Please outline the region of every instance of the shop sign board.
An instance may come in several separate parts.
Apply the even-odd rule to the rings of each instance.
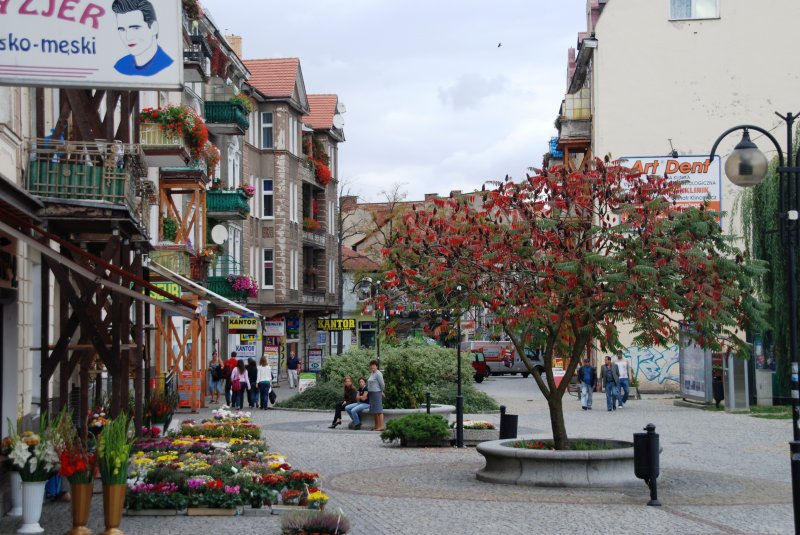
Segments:
[[[317,329],[321,331],[339,331],[354,330],[356,327],[355,319],[317,319]]]
[[[722,185],[721,160],[717,155],[712,162],[707,155],[687,155],[678,157],[660,156],[628,156],[620,159],[623,165],[646,175],[667,175],[670,179],[684,182],[679,191],[676,201],[678,208],[698,207],[707,201],[711,210],[721,212],[722,208]]]
[[[237,344],[235,350],[237,354],[237,359],[241,359],[256,358],[257,354],[257,346],[254,344]]]
[[[282,320],[272,320],[270,321],[265,321],[263,326],[265,336],[276,336],[281,337],[285,336],[285,322]]]
[[[202,390],[202,382],[201,371],[181,371],[181,380],[178,386],[178,406],[181,408],[191,408],[191,392],[194,391],[195,401],[195,406],[200,407],[200,394]]]
[[[177,283],[171,282],[153,281],[155,282],[151,282],[152,285],[168,293],[173,296],[180,297],[181,293],[181,289]],[[149,296],[155,299],[165,301],[170,300],[160,294],[151,291]]]
[[[183,46],[182,3],[177,0],[142,0],[138,3],[119,0],[1,0],[0,5],[0,74],[0,85],[124,89],[138,90],[147,89],[180,90],[183,83]]]
[[[280,350],[280,347],[278,346],[265,345],[263,351],[263,356],[267,358],[270,369],[271,367],[272,380],[277,379]]]
[[[682,333],[679,351],[680,377],[681,393],[685,398],[707,403],[712,400],[712,352],[703,348],[697,344],[686,335]]]
[[[256,333],[258,330],[258,320],[254,318],[228,317],[228,331],[230,334],[245,333]]]

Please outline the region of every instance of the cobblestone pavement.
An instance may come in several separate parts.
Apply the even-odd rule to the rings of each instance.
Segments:
[[[646,507],[649,494],[644,483],[621,489],[548,489],[497,485],[478,482],[474,474],[482,465],[482,457],[473,449],[438,448],[408,449],[382,444],[376,433],[328,428],[332,413],[275,410],[254,412],[254,419],[263,425],[270,449],[285,454],[294,466],[322,473],[322,487],[332,495],[327,510],[342,510],[351,521],[353,535],[408,534],[513,534],[604,533],[620,531],[630,534],[785,534],[793,531],[788,445],[792,422],[675,407],[670,396],[655,396],[629,401],[625,408],[608,414],[603,395],[595,397],[595,411],[582,411],[576,398],[564,398],[565,418],[570,436],[628,439],[650,421],[657,426],[663,448],[659,486],[660,508]],[[201,517],[124,517],[121,527],[126,534],[254,533],[280,534],[279,517],[244,517],[229,518]],[[507,406],[509,413],[518,414],[520,434],[542,437],[551,436],[547,407],[530,378],[492,378],[478,386]],[[46,504],[42,522],[48,533],[64,533],[69,527],[69,504]],[[94,501],[90,528],[102,532],[102,506],[99,494]],[[0,533],[13,533],[20,520],[0,518]],[[498,413],[477,417],[499,423]],[[294,393],[285,387],[278,390],[280,399]]]

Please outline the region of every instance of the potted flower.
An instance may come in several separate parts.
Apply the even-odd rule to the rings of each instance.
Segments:
[[[291,505],[298,506],[302,495],[302,491],[295,489],[286,489],[281,492],[282,501],[284,505]]]
[[[188,19],[192,21],[198,21],[202,15],[202,11],[199,5],[198,0],[182,0],[183,9]]]
[[[162,219],[162,240],[172,242],[176,240],[178,227],[176,221],[166,214]]]
[[[324,507],[328,500],[328,495],[318,489],[308,494],[307,498],[308,508],[313,509],[324,510]]]
[[[317,180],[321,185],[325,186],[329,184],[331,180],[332,176],[331,170],[328,165],[322,162],[318,161],[315,164],[315,176]]]
[[[310,217],[303,217],[303,227],[305,230],[312,231],[317,230],[321,228],[321,223],[318,221]]]
[[[178,396],[174,393],[169,393],[159,390],[152,390],[147,399],[145,412],[149,417],[150,425],[161,424],[164,430],[168,429],[172,416],[178,404]]]
[[[141,111],[140,118],[141,125],[156,125],[167,140],[183,139],[186,143],[193,159],[199,159],[208,141],[208,131],[203,121],[192,108],[183,105],[177,106],[171,105],[163,108],[147,108]],[[170,144],[172,141],[165,141],[164,144]]]
[[[119,533],[118,529],[121,519],[127,487],[128,468],[131,445],[128,432],[129,424],[127,417],[123,413],[106,423],[99,438],[98,453],[98,464],[103,486],[104,519],[107,533]]]
[[[148,483],[144,482],[129,486],[127,494],[126,503],[129,511],[158,510],[176,512],[186,508],[188,504],[188,498],[186,494],[182,493],[180,487],[174,482],[163,481],[156,483]]]
[[[22,507],[23,525],[19,528],[18,533],[40,533],[44,531],[38,523],[41,515],[46,483],[50,477],[59,468],[59,460],[53,441],[59,439],[52,430],[59,425],[58,417],[50,426],[45,414],[40,419],[40,426],[38,434],[28,430],[18,435],[18,429],[12,427],[9,420],[10,437],[13,447],[9,456],[22,481]]]
[[[69,480],[71,489],[71,498],[73,527],[70,533],[77,534],[88,533],[87,527],[91,502],[96,461],[94,453],[89,453],[84,444],[80,439],[71,418],[63,417],[60,422],[58,433],[60,437],[58,452],[60,463],[59,474]]]
[[[221,152],[217,146],[210,142],[206,142],[203,148],[202,156],[206,163],[208,176],[213,176],[216,172],[217,167],[221,159]]]
[[[295,511],[281,517],[281,527],[283,535],[308,534],[333,535],[344,535],[350,531],[350,525],[348,519],[340,513],[330,513],[311,511]]]
[[[189,507],[187,511],[188,516],[207,515],[235,515],[237,507],[242,504],[241,486],[237,485],[228,485],[219,479],[207,480],[201,477],[188,480],[186,484],[189,491]]]
[[[259,289],[257,281],[248,275],[229,275],[226,279],[231,285],[232,290],[238,292],[247,292],[248,297],[257,297]]]
[[[250,114],[253,110],[253,104],[250,98],[246,95],[240,92],[236,95],[230,98],[229,102],[235,105],[239,105],[243,109],[246,114]]]
[[[6,464],[10,474],[9,478],[11,494],[11,510],[6,514],[17,517],[22,515],[22,482],[19,471],[9,457],[9,456],[15,445],[17,440],[15,431],[19,426],[13,427],[9,420],[9,429],[10,435],[3,438],[0,442],[0,455],[7,458]]]
[[[470,446],[475,446],[481,442],[499,439],[499,434],[496,425],[490,422],[482,420],[464,420],[463,425],[463,436],[464,444]],[[449,424],[453,431],[453,437],[455,440],[456,428],[456,422]]]
[[[244,182],[237,188],[241,191],[249,198],[253,197],[255,195],[256,191],[256,187],[245,182]]]

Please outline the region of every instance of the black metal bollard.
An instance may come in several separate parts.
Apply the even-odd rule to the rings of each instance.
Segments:
[[[512,439],[517,437],[518,415],[506,414],[506,407],[503,405],[500,406],[500,422],[499,439]]]
[[[426,391],[426,410],[427,414],[430,414],[431,408],[431,395],[430,391]]]
[[[716,408],[720,408],[720,402],[724,400],[724,385],[721,377],[717,375],[713,378],[712,382],[712,386],[713,398],[716,404]]]
[[[657,479],[660,473],[660,453],[659,436],[655,431],[655,425],[651,423],[646,425],[644,429],[647,433],[634,433],[634,469],[636,477],[644,480],[650,489],[650,500],[647,505],[650,506],[660,506],[661,504],[657,497]]]

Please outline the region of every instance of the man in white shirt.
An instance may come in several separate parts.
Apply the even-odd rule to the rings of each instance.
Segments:
[[[629,391],[629,381],[632,371],[629,361],[624,357],[622,352],[617,352],[617,360],[616,364],[619,371],[619,405],[621,409],[624,406],[628,399]]]

